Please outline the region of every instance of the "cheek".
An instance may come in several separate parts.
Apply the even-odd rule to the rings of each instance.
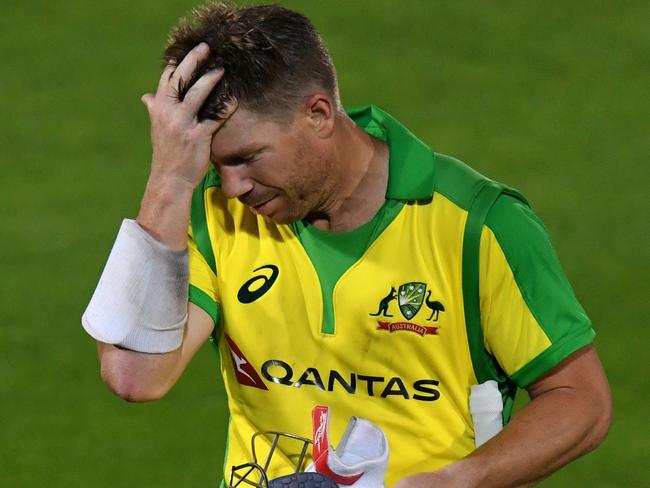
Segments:
[[[312,172],[307,172],[303,170],[302,172],[295,175],[290,185],[287,186],[286,191],[287,195],[293,200],[299,202],[303,202],[310,203],[320,191],[319,183],[323,180]]]
[[[293,163],[295,179],[294,180],[295,184],[293,185],[296,192],[296,198],[307,201],[316,200],[325,190],[324,185],[331,171],[330,165],[328,160],[320,155],[315,151],[310,151],[306,145],[302,145],[297,151]]]

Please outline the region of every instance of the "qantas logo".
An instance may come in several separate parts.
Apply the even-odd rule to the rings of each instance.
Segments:
[[[272,384],[284,387],[300,388],[305,387],[315,387],[323,391],[332,392],[341,390],[353,395],[358,394],[381,398],[400,397],[406,400],[413,400],[429,402],[440,399],[439,381],[432,379],[419,379],[413,382],[406,382],[398,376],[389,377],[361,374],[354,372],[342,373],[333,369],[321,372],[317,367],[308,367],[298,374],[294,370],[291,365],[281,359],[269,359],[262,364],[261,371],[262,377]],[[238,382],[243,385],[264,390],[270,389],[250,363],[232,339],[227,334],[225,337],[229,345],[234,372]]]
[[[226,333],[225,337],[228,343],[230,349],[232,362],[238,382],[244,385],[265,390],[269,389],[245,357],[239,348],[230,337]]]
[[[388,378],[381,376],[365,375],[352,372],[343,374],[335,370],[329,370],[326,375],[314,367],[308,367],[301,374],[296,375],[292,367],[286,362],[276,359],[265,361],[262,366],[262,376],[269,381],[281,385],[298,388],[308,386],[313,386],[325,391],[331,392],[342,389],[351,394],[366,394],[372,397],[386,398],[392,396],[399,396],[406,400],[435,401],[441,396],[437,388],[439,381],[431,379],[423,379],[417,380],[408,386],[402,378],[396,376]]]

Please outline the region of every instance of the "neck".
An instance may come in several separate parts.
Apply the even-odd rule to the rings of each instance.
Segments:
[[[342,116],[337,122],[335,137],[336,154],[333,166],[332,185],[328,188],[323,202],[319,209],[306,219],[319,230],[334,232],[350,231],[357,228],[371,220],[384,203],[388,179],[388,165],[389,153],[387,144],[369,135],[346,116]]]

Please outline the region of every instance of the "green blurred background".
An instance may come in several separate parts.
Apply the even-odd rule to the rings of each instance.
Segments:
[[[167,33],[176,20],[196,4],[191,0],[93,2],[74,0],[64,2],[3,0],[0,18],[1,75],[0,80],[0,196],[2,285],[0,296],[0,487],[42,487],[216,486],[220,476],[226,406],[213,351],[205,346],[171,394],[157,404],[131,405],[116,398],[100,383],[93,341],[80,328],[80,316],[92,292],[123,216],[135,216],[148,172],[150,154],[148,117],[138,98],[155,87]],[[596,343],[614,389],[614,426],[602,447],[548,479],[542,486],[650,487],[648,326],[648,167],[650,116],[650,11],[647,1],[609,1],[451,2],[369,1],[280,2],[306,13],[320,29],[337,65],[345,105],[373,103],[391,112],[438,151],[460,157],[484,173],[523,190],[549,228],[567,273],[598,331]]]

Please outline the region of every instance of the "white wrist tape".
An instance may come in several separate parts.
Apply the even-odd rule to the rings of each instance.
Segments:
[[[82,325],[87,332],[98,341],[121,346],[136,351],[150,353],[165,353],[177,349],[182,343],[184,326],[187,319],[188,281],[188,252],[172,250],[152,237],[133,220],[124,219],[96,289],[82,318]]]
[[[483,383],[471,386],[469,404],[475,432],[475,445],[477,448],[489,440],[497,434],[503,429],[503,400],[497,382],[493,380],[489,380]]]

